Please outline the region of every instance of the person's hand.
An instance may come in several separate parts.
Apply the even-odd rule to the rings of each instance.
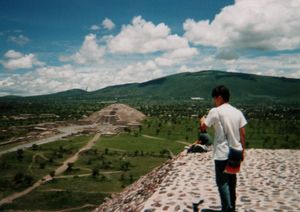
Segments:
[[[201,125],[205,122],[206,118],[206,116],[202,116],[200,120]]]

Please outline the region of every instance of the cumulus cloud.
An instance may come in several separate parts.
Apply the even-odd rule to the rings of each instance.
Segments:
[[[285,1],[279,0],[236,0],[234,5],[224,7],[220,13],[215,16],[214,20],[211,21],[207,20],[196,21],[192,19],[187,19],[183,25],[185,32],[185,37],[195,44],[207,46],[239,48],[250,48],[266,50],[290,50],[300,48],[300,12],[300,1],[296,0],[289,0]]]
[[[137,62],[119,69],[115,69],[107,67],[79,67],[69,64],[61,66],[46,66],[38,68],[36,70],[20,74],[16,74],[5,77],[0,76],[0,93],[20,95],[30,95],[45,94],[57,92],[75,88],[94,90],[113,85],[136,82],[142,82],[162,76],[162,72],[153,61],[147,61],[145,62]]]
[[[5,60],[1,60],[0,63],[1,64],[3,65],[5,69],[9,70],[24,69],[29,69],[34,67],[35,66],[43,66],[44,64],[44,63],[38,60],[35,55],[31,53],[29,54],[23,54],[14,50],[10,50],[6,52],[4,56],[5,58]]]
[[[97,31],[100,29],[100,26],[96,25],[92,25],[90,28],[90,30]]]
[[[197,55],[198,54],[198,50],[195,48],[180,48],[166,53],[161,56],[156,58],[155,61],[159,66],[170,66],[184,62],[184,61],[193,57]]]
[[[4,56],[7,58],[11,59],[15,59],[23,57],[23,54],[14,50],[10,50],[6,52]]]
[[[169,27],[163,23],[155,25],[151,22],[144,21],[141,16],[133,17],[132,23],[128,25],[124,25],[120,33],[108,41],[108,45],[109,49],[113,52],[122,53],[143,53],[143,54],[156,52],[161,51],[172,50],[180,48],[185,48],[189,46],[187,39],[179,36],[170,34],[171,31]]]
[[[216,60],[215,55],[201,55],[198,59],[193,61],[188,64],[182,66],[181,69],[182,71],[187,70],[192,72],[196,71],[207,70],[223,70],[233,72],[238,72],[255,74],[273,76],[292,78],[300,78],[300,62],[299,60],[300,54],[279,54],[281,55],[251,57],[249,58],[240,56],[238,59],[228,60]]]
[[[15,43],[21,46],[26,44],[31,41],[30,40],[28,37],[27,37],[23,35],[20,35],[16,36],[10,36],[8,37],[8,41]]]
[[[105,29],[110,30],[112,30],[115,26],[116,25],[112,22],[113,21],[108,18],[105,18],[102,23],[102,25]]]
[[[142,82],[150,80],[156,78],[160,77],[163,74],[161,70],[156,64],[154,61],[150,60],[149,61],[143,62],[138,62],[134,64],[129,65],[126,67],[117,72],[116,78],[117,82],[121,83],[127,82],[125,83],[134,82]]]
[[[86,36],[85,37],[84,41],[80,49],[74,54],[70,56],[62,56],[61,55],[60,60],[64,62],[69,61],[73,61],[78,64],[84,65],[94,63],[102,63],[103,61],[103,57],[105,52],[105,48],[98,45],[97,41],[96,36],[95,34],[90,34]]]

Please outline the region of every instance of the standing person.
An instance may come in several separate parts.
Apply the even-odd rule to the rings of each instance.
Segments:
[[[237,150],[242,151],[244,156],[245,142],[245,130],[244,126],[248,123],[245,118],[241,111],[229,104],[230,92],[225,86],[221,85],[212,90],[212,95],[214,103],[216,107],[211,109],[206,117],[203,116],[201,119],[201,130],[205,130],[209,127],[213,126],[215,131],[214,141],[214,145],[213,157],[215,164],[216,183],[218,188],[222,206],[222,211],[226,212],[229,211],[235,211],[236,191],[236,183],[237,181],[236,174],[229,174],[224,172],[228,160],[229,150],[229,146]]]

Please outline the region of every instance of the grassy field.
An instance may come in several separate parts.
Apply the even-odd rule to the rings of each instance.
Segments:
[[[118,192],[170,158],[171,153],[175,155],[182,151],[185,145],[175,140],[177,139],[170,139],[165,136],[160,136],[149,131],[137,134],[133,132],[121,134],[117,136],[109,137],[102,136],[96,143],[93,148],[85,152],[81,153],[80,157],[76,163],[72,165],[70,169],[50,182],[44,184],[29,194],[17,199],[11,204],[3,206],[3,209],[54,210],[66,208],[80,207],[86,204],[97,205],[101,204],[104,198],[115,192]],[[3,155],[1,159],[1,165],[3,173],[0,179],[1,186],[0,191],[0,197],[3,198],[17,191],[21,191],[35,182],[35,181],[48,174],[61,164],[64,160],[73,154],[89,140],[92,136],[80,136],[47,144],[22,151]],[[88,211],[92,208],[87,207],[78,211]],[[163,130],[161,135],[164,135]]]

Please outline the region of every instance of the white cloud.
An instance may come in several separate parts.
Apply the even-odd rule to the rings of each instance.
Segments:
[[[6,60],[1,60],[0,63],[1,64],[3,65],[5,69],[9,70],[24,69],[29,69],[34,67],[35,66],[43,66],[44,64],[44,63],[38,60],[35,55],[31,53],[29,54],[23,54],[19,52],[12,50],[10,50],[6,52],[4,56],[5,56]]]
[[[10,50],[6,52],[4,56],[7,58],[14,59],[20,58],[23,57],[23,54],[14,50]]]
[[[90,28],[90,30],[97,31],[100,29],[100,26],[96,25],[92,25]]]
[[[213,55],[201,55],[195,60],[181,67],[181,70],[187,70],[192,72],[196,71],[207,70],[225,70],[245,73],[265,75],[282,77],[293,78],[300,78],[300,64],[299,57],[300,59],[300,54],[296,54],[292,55],[288,54],[282,54],[274,56],[262,56],[249,58],[245,57],[239,57],[238,59],[226,60],[219,60]]]
[[[300,48],[300,12],[300,0],[288,0],[284,1],[280,0],[239,0],[233,5],[224,7],[220,13],[216,15],[213,21],[203,20],[197,22],[191,19],[187,19],[184,24],[185,35],[189,40],[195,44],[219,47],[242,48],[251,48],[267,50],[288,50]]]
[[[113,21],[107,18],[105,18],[102,23],[102,25],[105,29],[110,30],[112,30],[115,26],[116,25],[112,22]]]
[[[10,36],[8,37],[8,41],[15,43],[22,46],[23,45],[28,44],[26,43],[30,42],[30,39],[27,37],[21,34],[22,35],[14,36]]]
[[[151,60],[144,62],[138,62],[134,64],[129,65],[126,67],[117,72],[116,76],[115,74],[117,84],[125,83],[138,82],[143,82],[160,77],[163,73],[162,72],[156,64]]]
[[[179,48],[181,49],[176,49],[172,51],[166,53],[161,56],[156,58],[155,61],[159,66],[170,66],[184,62],[184,61],[193,57],[197,55],[198,54],[198,50],[195,48]]]
[[[161,51],[172,50],[180,48],[185,48],[189,46],[187,39],[176,35],[170,35],[170,29],[166,24],[162,23],[155,25],[151,22],[147,22],[140,16],[133,18],[131,25],[124,25],[121,32],[116,36],[111,38],[108,42],[108,46],[111,51],[115,53],[143,53],[143,54],[156,52]]]
[[[95,90],[108,86],[127,83],[138,82],[142,82],[156,78],[162,75],[161,71],[152,60],[145,62],[138,62],[119,69],[114,69],[107,67],[78,67],[68,64],[61,66],[48,66],[37,68],[36,70],[21,74],[16,74],[6,77],[0,77],[0,93],[23,95],[32,95],[53,93],[70,89],[77,88]]]
[[[103,62],[103,57],[105,52],[105,48],[98,45],[97,41],[96,36],[95,34],[90,34],[86,36],[85,37],[84,41],[78,52],[70,56],[62,56],[61,55],[60,60],[64,62],[67,61],[74,61],[75,63],[85,65],[93,63],[98,63],[98,64]]]

